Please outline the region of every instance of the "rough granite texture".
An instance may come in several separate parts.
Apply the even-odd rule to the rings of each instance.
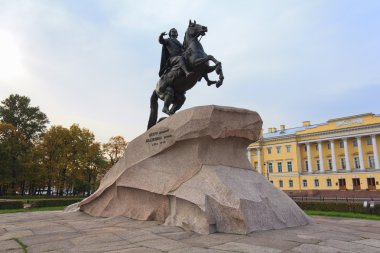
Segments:
[[[162,121],[129,143],[124,156],[110,170],[103,179],[97,191],[78,205],[80,210],[93,216],[111,217],[120,215],[139,220],[156,220],[172,226],[179,226],[203,234],[218,232],[241,234],[247,234],[253,231],[276,229],[306,225],[313,221],[284,193],[278,190],[261,175],[251,169],[251,165],[246,156],[246,149],[249,144],[258,140],[262,125],[262,120],[256,112],[243,109],[211,105],[191,108],[180,112]]]

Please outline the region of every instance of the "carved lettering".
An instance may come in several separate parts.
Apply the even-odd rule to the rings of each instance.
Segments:
[[[152,147],[155,146],[166,144],[168,139],[174,137],[169,133],[169,129],[165,129],[165,130],[158,131],[149,133],[148,137],[145,142],[151,145]]]

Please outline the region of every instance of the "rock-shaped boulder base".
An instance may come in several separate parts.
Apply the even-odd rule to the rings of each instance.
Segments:
[[[254,171],[246,156],[246,149],[249,144],[258,140],[262,125],[262,120],[256,112],[243,109],[210,105],[184,110],[162,121],[137,138],[130,142],[123,157],[110,170],[105,176],[96,192],[79,203],[80,210],[91,215],[106,217],[121,215],[140,220],[156,220],[204,234],[216,232],[246,234],[254,231],[285,228],[309,224],[311,220],[304,213],[286,194],[278,190],[261,175]]]

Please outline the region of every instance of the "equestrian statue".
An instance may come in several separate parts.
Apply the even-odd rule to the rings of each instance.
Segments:
[[[160,78],[157,83],[156,88],[153,92],[150,102],[150,115],[148,125],[148,129],[157,124],[158,106],[158,99],[164,100],[164,105],[162,112],[170,116],[180,109],[186,100],[185,94],[187,90],[191,89],[195,84],[203,78],[206,80],[208,86],[215,84],[218,89],[223,83],[224,77],[222,69],[222,64],[211,55],[205,53],[199,38],[205,35],[208,28],[190,20],[189,25],[185,34],[183,45],[177,40],[178,34],[176,29],[172,28],[169,32],[169,38],[165,39],[164,36],[167,35],[164,31],[159,37],[159,42],[163,45],[162,49],[161,62],[159,74]],[[219,77],[219,81],[211,81],[208,77],[208,73],[215,71]],[[211,61],[216,65],[210,66],[208,61]]]

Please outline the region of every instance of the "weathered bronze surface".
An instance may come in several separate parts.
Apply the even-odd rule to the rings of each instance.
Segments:
[[[159,42],[163,45],[160,68],[159,74],[160,78],[152,95],[150,105],[151,110],[148,125],[148,129],[155,125],[157,121],[158,107],[158,99],[164,100],[164,106],[162,111],[170,116],[180,109],[186,100],[185,94],[187,90],[191,89],[197,82],[204,78],[209,86],[215,84],[218,89],[222,85],[224,78],[221,62],[217,60],[211,55],[205,53],[201,43],[199,37],[205,35],[207,31],[207,27],[196,23],[190,20],[189,25],[185,34],[183,45],[177,40],[178,34],[176,29],[172,28],[169,33],[169,38],[163,38],[167,35],[164,31],[159,37]],[[210,81],[207,74],[215,70],[219,77],[218,81]],[[216,65],[210,66],[208,61],[211,61]]]

